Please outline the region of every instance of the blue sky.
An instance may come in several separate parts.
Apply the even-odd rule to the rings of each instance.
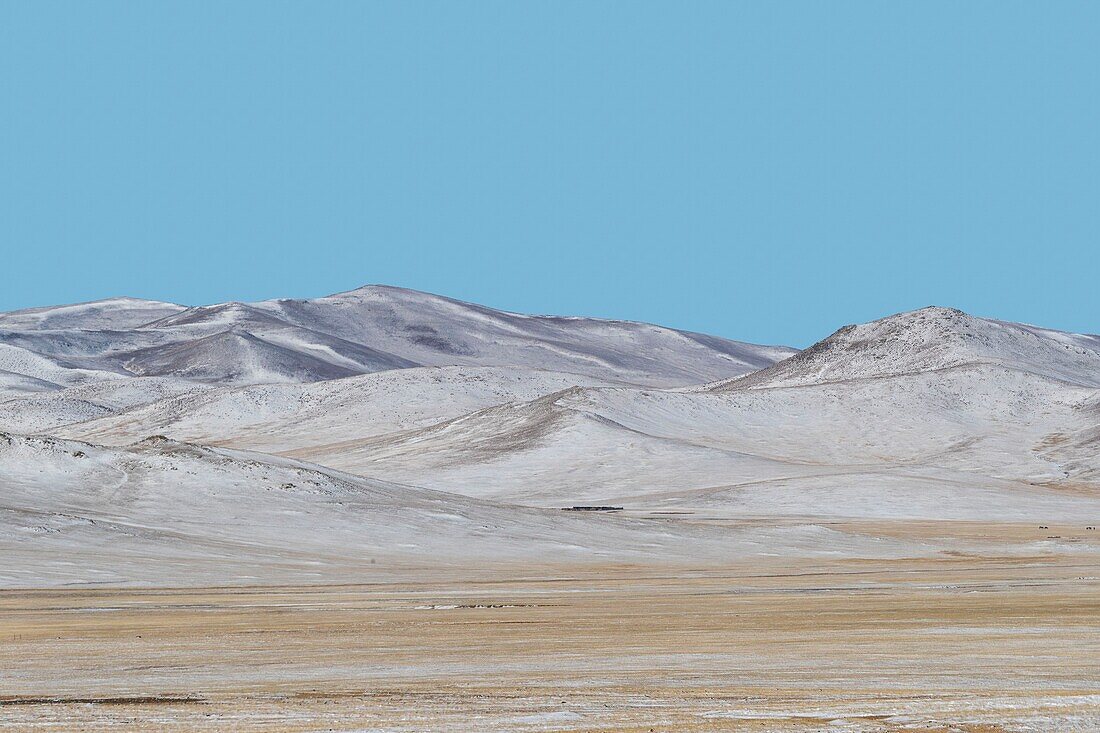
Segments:
[[[0,2],[0,310],[125,294],[189,303],[321,295],[375,282],[412,287],[514,310],[647,320],[752,341],[806,345],[841,325],[930,304],[1072,330],[1100,332],[1100,4],[1070,2],[409,2]]]

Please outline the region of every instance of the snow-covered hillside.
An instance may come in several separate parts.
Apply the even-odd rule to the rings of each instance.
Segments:
[[[514,401],[526,401],[576,385],[597,386],[607,383],[584,376],[516,367],[442,367],[393,370],[310,384],[274,384],[193,390],[99,419],[90,419],[59,430],[58,434],[108,445],[126,445],[156,433],[191,442],[229,444],[239,447],[270,452],[323,444],[338,452],[343,444],[366,437],[422,428],[484,408]]]
[[[641,323],[586,318],[524,315],[499,311],[478,305],[404,289],[380,286],[370,286],[317,300],[281,300],[256,305],[290,322],[361,342],[427,366],[460,365],[520,366],[582,374],[612,381],[657,386],[687,385],[707,381],[709,374],[725,372],[743,374],[765,367],[795,352],[787,347],[759,346]]]
[[[318,441],[298,449],[286,444],[287,454],[354,472],[470,495],[542,506],[606,503],[638,507],[673,504],[681,508],[716,508],[709,493],[727,491],[726,513],[738,516],[899,517],[933,519],[985,519],[1020,520],[1076,516],[1090,507],[1100,515],[1096,499],[1061,491],[1057,486],[1078,482],[1100,466],[1095,453],[1063,447],[1059,456],[1048,448],[1052,435],[1091,424],[1081,407],[1089,391],[1060,392],[1057,384],[1023,377],[980,393],[967,374],[945,385],[930,388],[928,376],[909,384],[860,385],[851,391],[837,388],[774,390],[723,395],[614,388],[574,389],[528,402],[493,407],[420,430],[331,444]],[[966,398],[953,398],[972,386],[976,390]],[[988,410],[986,400],[1003,400]]]
[[[625,386],[571,389],[541,397],[496,391],[492,399],[437,416],[440,421],[339,420],[348,408],[324,409],[328,426],[308,417],[297,431],[276,416],[254,431],[199,432],[210,417],[148,423],[176,436],[263,448],[355,472],[454,492],[546,506],[605,501],[713,506],[720,494],[728,511],[827,516],[898,516],[934,518],[1069,516],[1080,510],[1075,496],[1060,497],[1057,488],[1092,481],[1100,471],[1100,454],[1095,450],[1100,356],[1089,348],[1096,339],[969,317],[948,309],[928,309],[845,330],[783,363],[712,390],[656,390]],[[71,434],[94,439],[135,438],[143,433],[141,423],[107,419],[76,426]]]
[[[18,391],[0,392],[0,430],[16,433],[52,433],[62,426],[114,415],[173,396],[189,392],[197,394],[210,389],[179,378],[169,377],[146,377],[142,378],[125,378],[97,381],[69,388],[44,390],[31,393]]]
[[[832,522],[987,521],[1036,526],[1044,522],[1100,522],[1100,339],[928,308],[842,329],[805,351],[746,345],[642,324],[518,315],[395,288],[371,287],[315,300],[235,303],[189,308],[127,300],[12,314],[0,318],[0,430],[43,437],[6,436],[0,450],[7,556],[21,558],[33,583],[85,578],[94,567],[109,581],[173,578],[321,577],[336,567],[355,573],[372,557],[393,567],[458,558],[523,562],[526,558],[605,559],[723,557],[725,552],[892,552],[892,546],[822,529]],[[575,505],[623,506],[638,519],[575,516],[558,510]],[[945,543],[904,548],[904,553],[939,552]],[[19,583],[17,564],[8,564],[8,582]],[[142,563],[146,555],[162,564],[155,572]]]
[[[930,307],[889,317],[865,324],[845,326],[832,335],[791,358],[741,379],[735,379],[715,386],[716,390],[791,386],[901,375],[975,364],[998,365],[1084,386],[1100,387],[1100,336],[1064,333],[1025,325],[978,318],[954,309]]]
[[[69,305],[51,306],[0,313],[0,330],[23,331],[50,330],[91,330],[106,331],[136,328],[151,321],[185,310],[185,306],[155,301],[121,297]]]
[[[157,583],[181,585],[310,582],[338,578],[351,583],[424,571],[443,575],[481,563],[555,562],[573,564],[640,561],[680,564],[780,551],[806,556],[833,552],[840,545],[856,556],[881,557],[914,550],[899,543],[877,544],[811,525],[718,532],[711,528],[687,525],[655,532],[643,521],[504,505],[347,475],[303,463],[152,438],[122,450],[45,437],[0,435],[0,484],[5,494],[0,516],[0,586]]]
[[[275,300],[256,303],[227,303],[193,308],[126,298],[0,314],[0,391],[5,393],[55,390],[92,381],[133,377],[168,377],[217,386],[321,381],[380,371],[423,366],[481,366],[522,367],[571,373],[606,381],[653,386],[681,386],[739,376],[771,364],[794,353],[793,349],[753,345],[641,323],[512,314],[429,294],[389,287],[373,286],[314,300]]]

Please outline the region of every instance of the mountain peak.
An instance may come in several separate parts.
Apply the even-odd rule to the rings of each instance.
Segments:
[[[424,300],[454,300],[447,297],[413,289],[383,284],[367,284],[350,290],[338,292],[326,296],[321,300],[338,299],[386,298],[398,298]]]
[[[947,317],[968,316],[968,314],[959,309],[945,306],[930,305],[914,311],[904,312],[897,315],[918,314],[924,314],[942,317]]]
[[[931,306],[922,309],[895,314],[872,322],[846,326],[802,352],[759,372],[719,384],[715,389],[720,391],[750,388],[797,386],[893,376],[975,365],[996,365],[1085,386],[1100,386],[1100,339],[976,317],[954,308]]]

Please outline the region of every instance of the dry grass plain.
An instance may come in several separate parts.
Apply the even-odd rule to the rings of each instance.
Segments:
[[[642,731],[1100,731],[1100,569],[1095,539],[1085,536],[1076,552],[1000,557],[994,550],[913,561],[783,560],[718,567],[619,566],[471,568],[468,577],[439,577],[428,571],[402,582],[240,588],[7,590],[0,592],[0,730],[31,731]],[[945,527],[908,524],[873,528],[885,535],[943,535]],[[958,527],[959,535],[992,537],[990,528]],[[1035,531],[1008,527],[1007,534]]]

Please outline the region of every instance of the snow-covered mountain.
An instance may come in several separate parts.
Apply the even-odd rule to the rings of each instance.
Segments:
[[[738,376],[769,365],[794,353],[794,349],[754,345],[642,323],[513,314],[433,295],[383,286],[371,286],[319,299],[229,303],[191,308],[158,302],[121,299],[0,314],[0,391],[17,392],[58,390],[94,381],[135,377],[168,377],[210,385],[314,382],[393,369],[427,366],[501,366],[560,371],[608,381],[653,386],[680,386]]]
[[[926,518],[1026,518],[1052,512],[1067,517],[1080,510],[1073,497],[1059,494],[1066,486],[1079,490],[1100,475],[1100,452],[1095,450],[1100,413],[1100,353],[1093,349],[1097,339],[971,317],[949,309],[927,309],[844,330],[771,368],[703,390],[657,390],[626,386],[591,386],[492,405],[427,426],[408,423],[393,431],[362,430],[349,420],[336,432],[318,429],[291,434],[268,426],[266,449],[350,471],[470,495],[545,506],[592,502],[704,506],[732,512],[846,517],[891,515]],[[248,437],[223,435],[231,443]],[[141,432],[130,427],[128,439]]]
[[[824,528],[836,522],[985,521],[1033,524],[1045,521],[1100,521],[1100,338],[978,318],[951,309],[929,308],[841,329],[803,352],[743,344],[636,323],[516,315],[398,288],[371,287],[316,300],[281,300],[189,308],[129,299],[0,316],[0,431],[0,488],[7,492],[8,550],[27,560],[26,573],[60,581],[84,570],[36,561],[39,547],[79,556],[111,578],[140,579],[142,554],[162,558],[165,577],[224,577],[231,558],[243,559],[261,575],[354,568],[368,554],[398,564],[465,555],[520,561],[537,555],[634,559],[650,551],[669,559],[737,552],[893,552]],[[636,516],[689,516],[707,521],[670,524],[563,518],[558,509],[578,504],[624,506]],[[711,520],[739,526],[716,532]],[[943,544],[903,552],[937,552]]]
[[[954,309],[930,307],[885,318],[867,324],[849,325],[793,357],[740,379],[736,378],[715,386],[718,391],[749,388],[793,386],[911,374],[975,365],[991,365],[1027,372],[1076,385],[1100,388],[1100,336],[1065,333],[1026,325],[978,318]]]

